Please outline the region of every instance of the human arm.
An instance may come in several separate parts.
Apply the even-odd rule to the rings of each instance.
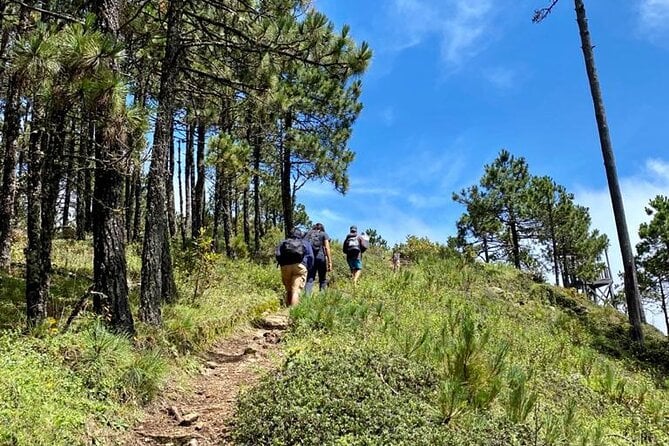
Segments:
[[[303,244],[305,249],[305,255],[303,259],[303,262],[307,268],[307,269],[311,270],[314,264],[314,254],[313,249],[311,245],[307,240],[303,240]]]
[[[323,246],[324,252],[326,258],[327,266],[327,271],[331,271],[332,269],[332,259],[331,255],[329,238],[327,236],[324,240]]]

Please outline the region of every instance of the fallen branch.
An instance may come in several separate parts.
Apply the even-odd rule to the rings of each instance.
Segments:
[[[69,328],[74,319],[75,319],[84,308],[87,300],[89,296],[99,296],[103,298],[103,299],[107,299],[107,297],[104,293],[93,291],[93,286],[92,284],[77,302],[66,322],[62,330],[62,333],[66,333]]]

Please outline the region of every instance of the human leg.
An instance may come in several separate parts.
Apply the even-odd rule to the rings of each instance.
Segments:
[[[305,289],[305,294],[309,295],[310,294],[312,293],[313,287],[315,280],[316,275],[318,270],[317,269],[316,262],[314,262],[314,264],[307,274]]]
[[[306,267],[301,263],[299,264],[291,265],[291,280],[289,296],[287,304],[289,306],[299,305],[299,300],[300,294],[304,289],[306,282],[308,272]]]
[[[327,264],[325,259],[317,259],[315,263],[315,270],[318,274],[319,282],[319,290],[326,290],[328,282],[327,281]]]

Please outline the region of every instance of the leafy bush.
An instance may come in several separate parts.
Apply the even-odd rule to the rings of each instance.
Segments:
[[[392,353],[364,348],[329,349],[325,348],[289,358],[279,372],[264,379],[259,386],[244,394],[238,404],[233,438],[237,445],[284,445],[291,444],[314,445],[438,445],[511,444],[510,437],[524,432],[523,428],[506,432],[493,423],[473,423],[480,427],[474,432],[468,428],[453,428],[443,423],[433,403],[434,396],[439,386],[435,370]]]

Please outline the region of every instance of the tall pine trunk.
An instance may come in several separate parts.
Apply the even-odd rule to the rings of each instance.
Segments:
[[[604,163],[614,214],[624,269],[624,285],[629,319],[631,326],[631,338],[636,342],[643,343],[644,339],[642,328],[642,309],[638,287],[635,264],[627,226],[622,195],[617,174],[614,155],[607,122],[602,94],[596,69],[593,49],[588,28],[585,6],[583,0],[575,0],[575,6],[582,47],[595,113]]]
[[[262,234],[261,217],[260,186],[260,174],[261,152],[261,138],[256,134],[253,138],[253,194],[254,216],[253,224],[254,228],[254,254],[258,255],[260,251],[260,239]]]
[[[20,132],[20,78],[15,72],[8,81],[4,112],[4,120],[2,132],[4,149],[4,156],[2,168],[2,182],[0,190],[0,269],[8,269],[10,262],[12,221],[14,217],[15,201],[17,183],[16,178],[16,167],[18,155],[18,140]]]
[[[167,202],[168,222],[170,238],[176,236],[176,214],[174,200],[174,188],[173,184],[174,178],[174,119],[172,116],[170,123],[170,141],[168,145],[167,167],[166,170],[167,174],[166,183],[166,194]]]
[[[179,197],[179,227],[181,235],[182,240],[182,244],[185,248],[186,242],[186,232],[184,212],[184,203],[182,179],[181,142],[181,140],[178,141],[177,158],[177,177]]]
[[[281,167],[280,179],[281,197],[283,213],[284,229],[285,236],[288,237],[293,227],[293,207],[291,181],[292,162],[291,161],[291,141],[289,136],[292,125],[292,115],[289,113],[285,116],[283,134],[280,141]]]
[[[69,148],[67,156],[67,163],[65,171],[65,189],[63,195],[63,200],[61,226],[63,230],[69,227],[70,218],[71,196],[73,179],[74,161],[76,154],[76,141],[74,135],[75,125],[74,120],[72,123],[69,142]]]
[[[31,131],[28,149],[27,176],[28,186],[26,190],[27,210],[27,245],[25,250],[26,264],[26,313],[28,325],[33,326],[39,324],[46,316],[46,306],[47,296],[41,285],[41,281],[43,265],[40,250],[41,246],[42,194],[42,165],[44,156],[41,145],[45,138],[42,128],[42,107],[38,104],[34,104],[31,122]]]
[[[86,114],[82,109],[80,134],[78,148],[78,156],[76,157],[75,164],[77,170],[76,193],[76,234],[77,240],[84,240],[86,235],[87,217],[86,206],[87,201],[86,194],[86,180],[89,163],[88,159],[89,155],[89,147],[91,143],[89,128],[89,123]]]
[[[198,238],[203,227],[204,203],[205,198],[204,194],[205,178],[205,137],[206,127],[203,120],[198,120],[197,133],[198,140],[197,149],[197,181],[195,185],[193,207],[192,238]]]
[[[174,100],[177,77],[179,48],[183,7],[183,0],[174,0],[168,3],[167,18],[167,33],[165,53],[161,66],[160,88],[157,99],[158,105],[154,135],[153,148],[148,180],[147,203],[142,261],[140,304],[140,317],[143,322],[156,325],[161,323],[161,301],[169,300],[173,298],[164,294],[171,291],[162,285],[174,281],[170,278],[164,276],[172,271],[165,271],[165,264],[172,261],[163,257],[169,254],[169,240],[166,236],[168,232],[167,224],[166,193],[166,161],[170,135],[170,124],[174,111]]]
[[[188,234],[192,234],[192,196],[194,188],[194,176],[193,178],[194,167],[193,163],[194,155],[195,126],[191,123],[187,127],[186,138],[185,169],[184,175],[185,193],[185,228]]]
[[[52,268],[52,252],[57,210],[57,202],[63,170],[62,161],[65,142],[65,133],[67,113],[66,108],[69,104],[63,99],[57,99],[55,108],[50,115],[49,137],[42,137],[43,143],[42,147],[46,147],[42,164],[42,175],[41,184],[42,188],[41,201],[40,258],[42,265],[40,272],[40,294],[48,298]]]
[[[132,233],[130,236],[130,240],[134,242],[138,241],[141,232],[142,210],[142,186],[141,165],[138,164],[135,169],[133,178],[134,188],[133,186],[134,194],[134,212]]]
[[[127,270],[125,251],[126,241],[123,201],[124,178],[127,174],[126,147],[124,133],[125,123],[121,110],[115,110],[112,99],[106,93],[98,100],[99,120],[100,124],[96,136],[96,162],[93,213],[94,282],[96,310],[105,317],[115,331],[131,335],[135,334],[134,323],[128,299]],[[121,0],[96,0],[94,7],[97,14],[97,26],[111,38],[118,40]],[[120,67],[114,65],[110,68],[116,75],[120,75]]]

